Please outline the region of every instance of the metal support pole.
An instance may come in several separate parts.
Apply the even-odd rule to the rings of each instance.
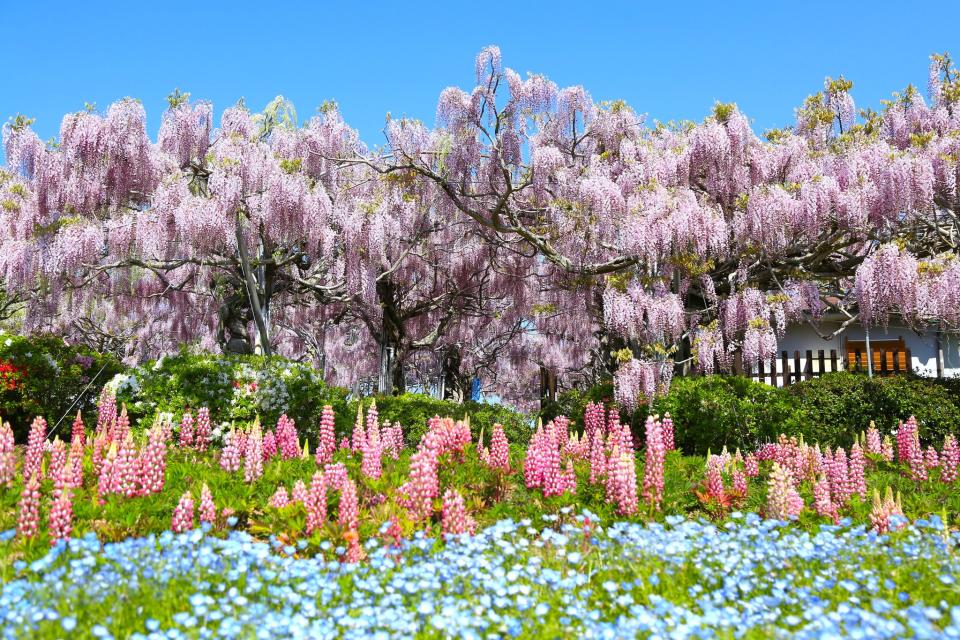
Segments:
[[[872,351],[870,342],[870,338],[869,329],[865,327],[865,341],[867,353],[867,359],[868,377],[873,378],[872,355]]]

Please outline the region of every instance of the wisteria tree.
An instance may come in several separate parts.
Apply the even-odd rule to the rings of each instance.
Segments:
[[[847,79],[826,79],[824,91],[810,97],[796,113],[796,125],[757,136],[735,104],[718,104],[703,122],[650,126],[623,102],[596,104],[582,87],[559,88],[541,75],[523,77],[502,65],[499,49],[490,46],[477,57],[475,89],[448,88],[440,95],[436,130],[413,126],[391,128],[388,150],[370,163],[383,172],[414,172],[435,189],[446,212],[465,214],[486,232],[489,241],[507,246],[526,245],[550,265],[546,276],[566,290],[549,308],[578,317],[580,327],[592,326],[597,361],[608,367],[615,361],[618,398],[628,406],[668,383],[676,361],[693,361],[703,372],[728,367],[737,353],[747,366],[772,356],[788,322],[805,321],[815,324],[827,308],[846,314],[848,323],[881,324],[894,312],[919,327],[935,321],[948,330],[960,327],[960,264],[957,260],[960,135],[960,80],[947,55],[932,57],[929,106],[913,87],[893,97],[880,113],[865,110],[858,119]]]

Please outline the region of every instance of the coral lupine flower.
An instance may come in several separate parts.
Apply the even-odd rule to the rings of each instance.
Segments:
[[[25,538],[29,538],[36,534],[39,524],[40,486],[39,473],[34,473],[25,483],[18,506],[18,513],[17,534]]]
[[[9,423],[3,422],[0,426],[0,486],[11,487],[16,473],[16,455],[14,434]]]
[[[880,434],[873,421],[872,420],[866,434],[866,453],[876,455],[882,455],[882,443]]]
[[[80,411],[78,410],[77,414],[71,428],[71,443],[78,441],[83,445],[85,438],[85,428]]]
[[[33,420],[28,437],[28,441],[23,468],[23,477],[26,480],[42,471],[42,460],[44,453],[47,423],[44,418],[38,416]]]
[[[281,485],[277,487],[277,489],[268,502],[268,506],[273,508],[282,509],[290,504],[290,499],[286,488]]]
[[[179,445],[182,447],[193,447],[195,439],[194,422],[191,412],[188,410],[184,412],[181,422],[179,432]]]
[[[211,491],[206,483],[204,483],[201,490],[199,510],[199,518],[201,523],[205,522],[212,525],[215,524],[217,512]]]
[[[666,449],[661,423],[656,422],[652,416],[648,416],[645,427],[646,447],[643,486],[643,494],[645,499],[654,509],[659,511],[664,489],[664,464]]]
[[[867,489],[865,477],[865,459],[863,451],[858,443],[855,443],[851,449],[849,464],[849,481],[852,492],[858,494],[861,498],[865,499],[867,494]]]
[[[831,518],[836,524],[839,520],[838,510],[831,498],[829,481],[825,476],[821,475],[815,483],[813,488],[814,502],[814,507],[818,515]]]
[[[960,466],[960,448],[956,439],[953,435],[947,435],[944,440],[940,458],[941,478],[941,482],[950,483],[956,481],[958,474],[958,466]]]
[[[664,447],[667,452],[675,449],[675,444],[674,423],[668,411],[664,416],[661,427]]]
[[[259,420],[255,420],[247,439],[245,450],[244,465],[244,482],[249,483],[254,482],[263,475],[263,439]]]
[[[318,471],[313,474],[305,505],[307,515],[306,524],[306,529],[308,534],[320,528],[326,520],[327,516],[327,486],[323,472]]]
[[[775,519],[784,520],[797,517],[803,509],[803,500],[797,491],[794,485],[792,474],[788,468],[774,461],[768,485],[767,510],[767,517]]]
[[[442,531],[444,535],[461,535],[466,534],[473,535],[475,528],[475,522],[467,513],[463,497],[456,491],[452,489],[448,489],[444,494],[443,498],[441,519]]]
[[[277,455],[278,449],[274,431],[269,430],[264,434],[262,447],[263,461],[266,462],[270,460]]]
[[[332,461],[333,455],[336,449],[335,428],[335,413],[331,405],[325,405],[322,411],[319,432],[319,437],[315,457],[316,464],[320,466]]]
[[[189,491],[183,494],[173,512],[171,526],[171,530],[175,533],[181,533],[193,529],[194,525],[194,499]]]
[[[490,467],[501,471],[504,473],[510,473],[509,458],[509,444],[502,425],[496,422],[493,427],[490,444]]]
[[[341,487],[341,493],[339,505],[338,518],[340,526],[349,530],[356,530],[358,526],[359,510],[357,499],[357,492],[355,483],[351,480],[347,480]]]
[[[873,527],[877,532],[882,534],[890,531],[892,524],[890,520],[893,516],[903,517],[902,507],[901,509],[899,494],[895,500],[891,487],[887,487],[886,494],[882,500],[879,493],[875,488],[873,498],[873,505],[870,518]]]
[[[925,465],[928,470],[932,469],[936,469],[939,465],[939,457],[937,452],[933,446],[928,446],[924,457]]]
[[[619,447],[615,445],[608,464],[608,472],[606,484],[606,494],[607,502],[615,505],[617,514],[623,516],[629,516],[636,513],[638,506],[637,487],[635,461],[632,452],[620,452]]]
[[[353,564],[363,561],[367,556],[363,548],[359,543],[359,533],[354,529],[350,529],[343,536],[347,543],[347,550],[343,560],[347,563]]]
[[[194,445],[197,450],[201,451],[206,451],[210,443],[212,430],[209,412],[209,408],[203,407],[198,412],[196,419],[194,433]]]

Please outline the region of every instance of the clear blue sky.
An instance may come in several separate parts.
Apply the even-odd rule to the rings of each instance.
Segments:
[[[18,112],[36,118],[37,133],[46,138],[56,135],[62,115],[92,101],[101,110],[124,95],[140,98],[147,106],[151,135],[156,132],[167,94],[175,87],[213,102],[218,114],[242,96],[251,108],[260,109],[278,93],[293,100],[302,121],[325,99],[333,98],[367,143],[380,143],[385,112],[433,121],[438,93],[448,85],[472,87],[474,55],[486,44],[498,44],[506,64],[518,71],[544,73],[561,85],[583,84],[596,99],[622,99],[656,119],[702,118],[716,100],[737,102],[758,130],[793,123],[793,110],[807,95],[820,89],[825,75],[852,78],[857,106],[871,106],[912,81],[925,91],[929,53],[950,50],[960,58],[960,2],[910,9],[908,3],[792,2],[775,9],[774,2],[658,2],[648,7],[639,2],[472,2],[468,3],[366,2],[127,2],[0,0],[4,62],[0,90],[2,120]]]

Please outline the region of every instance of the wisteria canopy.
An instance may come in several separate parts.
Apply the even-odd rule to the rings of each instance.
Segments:
[[[614,372],[619,401],[629,406],[666,385],[679,361],[708,372],[729,367],[738,352],[747,365],[772,356],[789,322],[817,323],[827,311],[867,326],[886,323],[892,313],[918,328],[960,329],[960,263],[957,259],[960,164],[960,76],[947,55],[932,56],[927,100],[910,86],[876,110],[856,111],[849,80],[831,79],[797,109],[795,125],[758,135],[734,104],[717,104],[703,121],[652,125],[622,101],[596,103],[583,87],[560,88],[542,75],[523,76],[502,65],[499,49],[488,46],[476,59],[476,86],[469,92],[451,86],[440,94],[434,129],[411,119],[386,118],[384,145],[368,149],[331,103],[301,126],[291,105],[280,97],[258,114],[239,104],[226,110],[216,128],[211,104],[173,93],[155,142],[148,137],[144,107],[133,98],[116,102],[103,115],[89,110],[65,116],[57,142],[41,142],[25,117],[11,120],[2,130],[8,166],[0,173],[0,267],[7,318],[28,330],[51,330],[140,361],[175,349],[182,343],[237,352],[275,352],[322,362],[327,378],[342,385],[385,368],[396,390],[420,376],[443,375],[451,392],[462,392],[475,377],[503,398],[519,403],[537,399],[535,386],[544,372],[567,383]]]

